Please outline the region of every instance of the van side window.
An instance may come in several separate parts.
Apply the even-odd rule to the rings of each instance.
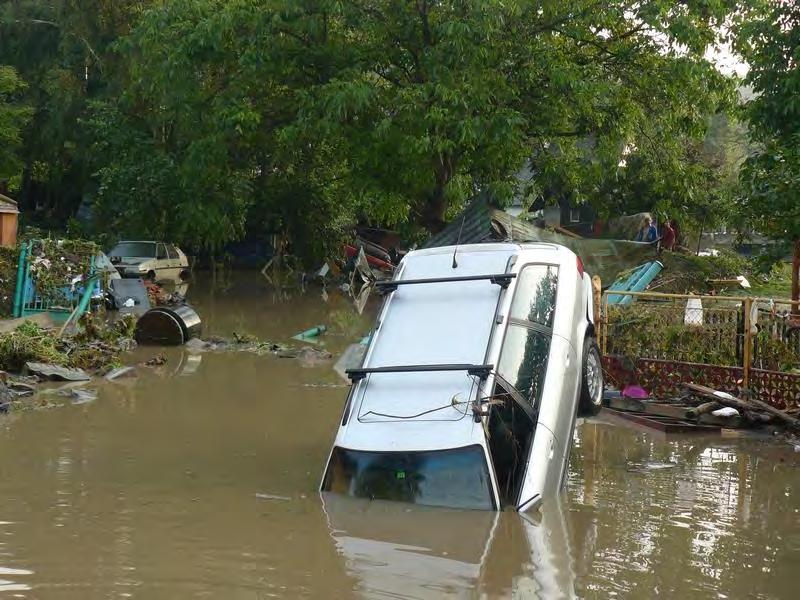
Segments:
[[[174,246],[170,244],[169,243],[166,247],[168,256],[169,259],[176,260],[179,258],[178,254]]]
[[[165,246],[163,243],[159,243],[158,245],[157,243],[157,251],[156,258],[160,260],[165,259],[167,258],[167,254],[166,251]]]
[[[499,373],[510,383],[534,406],[539,402],[547,366],[555,307],[558,275],[558,267],[543,265],[530,265],[523,268],[520,274],[511,308],[508,327],[501,352],[498,368]]]
[[[558,275],[558,268],[554,266],[540,265],[531,265],[523,268],[519,276],[518,282],[510,313],[510,318],[538,324],[552,329],[555,306],[555,300]]]

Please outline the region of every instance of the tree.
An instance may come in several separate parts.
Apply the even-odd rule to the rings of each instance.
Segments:
[[[515,174],[527,158],[533,159],[536,193],[554,186],[567,192],[575,201],[601,200],[600,188],[616,180],[622,158],[638,159],[647,169],[657,170],[665,181],[681,181],[699,195],[703,180],[684,171],[684,143],[703,138],[709,116],[733,104],[733,84],[703,58],[703,52],[736,3],[724,0],[713,2],[554,0],[542,2],[353,0],[341,9],[340,21],[353,62],[328,81],[311,89],[304,117],[310,129],[331,137],[350,159],[355,186],[367,189],[381,202],[401,198],[411,216],[433,231],[442,225],[450,211],[478,188],[491,188],[501,199],[512,194]]]
[[[735,46],[750,66],[746,81],[757,95],[746,106],[751,135],[762,144],[761,151],[749,158],[742,172],[742,181],[744,186],[743,209],[756,229],[792,249],[792,300],[800,301],[800,93],[800,74],[798,49],[800,45],[800,5],[790,0],[759,0],[740,20],[735,30]]]
[[[36,0],[0,0],[0,55],[6,63],[14,67],[27,84],[25,100],[32,110],[31,118],[23,133],[23,142],[19,153],[23,169],[19,204],[30,209],[41,207],[53,223],[61,223],[74,214],[85,195],[92,192],[91,171],[88,166],[90,155],[83,123],[89,102],[106,94],[114,59],[110,49],[118,37],[127,32],[141,8],[153,0],[55,0],[47,2]]]
[[[323,12],[307,12],[301,4],[262,1],[178,0],[145,11],[134,30],[117,45],[122,69],[116,74],[121,93],[95,105],[91,122],[100,187],[96,204],[100,223],[134,233],[155,230],[195,250],[218,252],[225,243],[243,236],[247,218],[265,231],[283,231],[296,240],[295,251],[307,258],[325,253],[329,243],[323,243],[341,214],[347,214],[347,203],[336,183],[337,171],[345,159],[311,132],[290,131],[304,91],[325,76],[326,67],[338,54],[328,46]]]
[[[25,87],[24,83],[13,68],[0,65],[0,186],[7,182],[9,178],[18,177],[21,166],[17,153],[21,144],[21,132],[30,116],[30,109],[19,101],[20,96]]]

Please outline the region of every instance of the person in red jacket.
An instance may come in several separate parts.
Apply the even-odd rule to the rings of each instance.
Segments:
[[[666,249],[671,251],[674,250],[676,242],[676,233],[672,226],[673,221],[671,221],[665,218],[662,227],[661,226],[660,246],[662,250]]]

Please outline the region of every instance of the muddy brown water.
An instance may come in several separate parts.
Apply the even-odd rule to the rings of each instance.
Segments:
[[[319,496],[317,486],[347,390],[328,365],[308,366],[289,359],[241,353],[190,355],[174,349],[161,369],[141,369],[137,379],[88,386],[98,390],[97,401],[75,405],[62,396],[50,396],[55,408],[0,415],[0,598],[84,599],[107,598],[562,598],[795,598],[800,563],[800,454],[781,442],[727,436],[666,438],[597,419],[578,425],[566,493],[536,515],[450,511]],[[197,285],[189,292],[210,333],[246,332],[281,342],[295,332],[320,323],[332,325],[325,344],[335,355],[369,328],[370,317],[356,317],[335,290],[325,304],[316,292],[279,298],[254,276],[244,276],[227,290],[212,291],[209,285]],[[134,359],[143,361],[156,351],[140,348]]]

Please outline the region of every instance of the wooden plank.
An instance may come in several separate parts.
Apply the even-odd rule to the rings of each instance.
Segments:
[[[617,410],[606,408],[613,415],[632,422],[666,433],[712,433],[721,431],[719,426],[699,424],[683,420],[654,415],[646,415],[638,413]]]
[[[689,390],[699,395],[721,403],[727,406],[731,406],[741,411],[749,411],[760,410],[776,417],[788,425],[796,429],[800,430],[800,420],[796,419],[785,412],[761,401],[755,399],[743,400],[722,392],[698,384],[688,383],[684,386]]]

